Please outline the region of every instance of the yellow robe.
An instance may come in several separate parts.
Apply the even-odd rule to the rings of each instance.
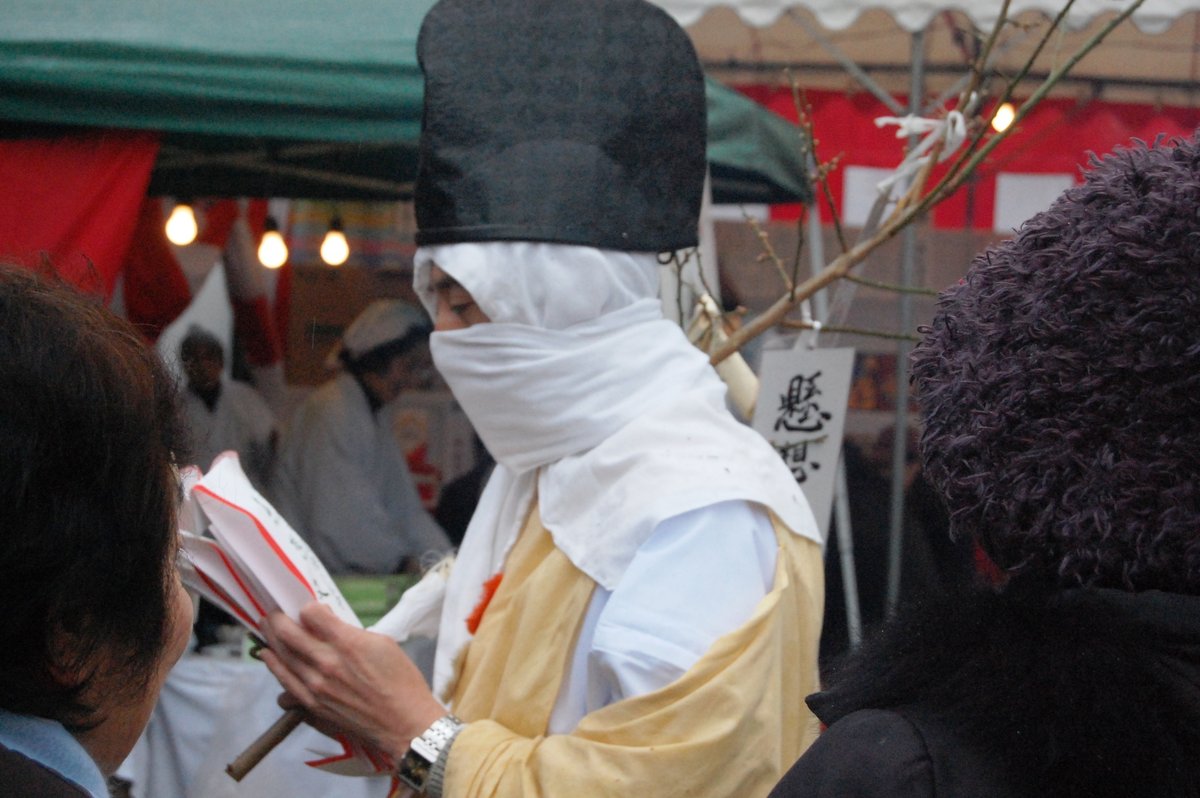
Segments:
[[[817,650],[823,606],[823,571],[821,547],[774,522],[779,548],[773,587],[741,628],[723,636],[678,680],[652,693],[628,698],[588,714],[571,734],[545,734],[595,583],[556,549],[535,508],[506,562],[505,575],[459,665],[459,675],[451,689],[453,711],[467,723],[450,750],[443,795],[447,798],[594,798],[598,796],[766,796],[789,766],[814,741],[819,727],[803,701],[818,689]]]

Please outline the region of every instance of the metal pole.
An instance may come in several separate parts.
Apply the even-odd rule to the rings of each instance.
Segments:
[[[898,605],[900,596],[904,526],[904,502],[909,393],[908,368],[909,342],[902,340],[897,343],[896,379],[897,389],[892,458],[891,501],[888,574],[886,606],[889,615],[893,613]],[[909,101],[910,113],[918,114],[922,102],[924,71],[924,31],[912,34],[912,66]],[[900,285],[911,286],[915,281],[917,243],[915,223],[905,228],[902,239],[903,248]],[[900,329],[904,332],[911,330],[913,323],[912,295],[904,291],[900,296]],[[915,145],[917,138],[913,136],[909,146]]]
[[[841,573],[849,643],[851,648],[858,647],[862,638],[862,621],[854,558],[853,536],[844,458],[839,458],[835,480],[834,503],[833,507],[839,554],[839,566]],[[815,199],[808,205],[807,212],[805,240],[809,250],[809,258],[813,275],[819,273],[825,265],[824,244],[818,206]],[[829,324],[829,303],[826,292],[823,288],[812,297],[815,318]]]
[[[847,482],[843,457],[839,461],[835,484],[834,507],[839,553],[839,563],[843,579],[843,588],[848,637],[850,648],[856,648],[862,641],[862,623],[855,564]]]
[[[788,15],[802,26],[820,47],[835,58],[838,62],[857,82],[871,93],[896,115],[902,114],[903,110],[893,97],[889,94],[847,54],[830,39],[822,30],[803,15],[789,10]]]
[[[812,275],[816,275],[823,271],[825,265],[824,244],[819,208],[815,198],[807,206],[806,212],[807,216],[806,221],[805,243],[809,249],[809,258]],[[812,308],[816,319],[828,324],[829,303],[826,289],[821,289],[812,296]]]

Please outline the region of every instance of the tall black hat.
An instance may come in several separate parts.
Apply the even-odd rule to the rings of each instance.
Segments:
[[[662,10],[643,0],[441,0],[427,14],[418,39],[418,57],[425,76],[424,113],[415,196],[419,245],[508,240],[553,242],[627,251],[668,251],[695,245],[705,166],[705,94],[701,68],[687,34]]]

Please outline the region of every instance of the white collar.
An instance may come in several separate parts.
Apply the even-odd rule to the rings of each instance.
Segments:
[[[85,790],[94,798],[108,798],[109,793],[104,777],[99,768],[76,738],[58,722],[44,718],[13,713],[0,709],[0,745],[21,754],[51,770]]]

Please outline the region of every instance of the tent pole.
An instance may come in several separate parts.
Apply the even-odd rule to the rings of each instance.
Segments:
[[[907,452],[908,406],[909,402],[908,359],[911,344],[902,338],[897,344],[896,378],[897,390],[892,457],[891,501],[888,576],[886,602],[887,614],[895,613],[900,598],[904,523],[904,500]],[[911,48],[911,77],[909,103],[910,113],[919,114],[922,102],[924,75],[924,31],[912,33]],[[910,287],[915,281],[917,246],[917,231],[915,222],[905,228],[902,235],[903,249],[901,271],[901,286]],[[913,327],[912,294],[903,291],[900,296],[900,330],[906,333]],[[913,136],[910,140],[910,146],[914,146],[919,138]]]
[[[802,26],[820,47],[828,53],[861,85],[877,98],[897,116],[903,115],[906,110],[847,54],[826,36],[824,32],[804,15],[789,11],[789,16]]]
[[[165,160],[161,168],[172,170],[193,170],[203,167],[225,166],[272,175],[309,180],[329,185],[396,196],[411,196],[413,187],[412,182],[401,182],[362,175],[337,173],[326,169],[295,166],[261,160],[266,155],[259,151],[212,155],[164,147],[162,153],[171,160]]]
[[[860,644],[862,636],[862,626],[859,593],[856,575],[852,524],[849,508],[848,484],[846,479],[844,458],[839,458],[835,483],[833,510],[838,544],[839,566],[842,575],[843,593],[847,623],[848,640],[851,648],[855,648]],[[818,202],[815,198],[807,204],[805,242],[808,248],[811,271],[816,276],[825,266],[824,243]],[[822,289],[812,296],[813,310],[815,318],[827,324],[831,321],[829,317],[829,303],[826,290]],[[808,159],[810,169],[816,166],[811,152]]]
[[[843,579],[843,588],[847,625],[848,642],[851,649],[858,648],[862,639],[862,623],[854,555],[847,481],[846,480],[844,456],[839,459],[838,470],[836,476],[834,500],[834,516],[837,526],[837,536],[839,551],[840,567]]]

